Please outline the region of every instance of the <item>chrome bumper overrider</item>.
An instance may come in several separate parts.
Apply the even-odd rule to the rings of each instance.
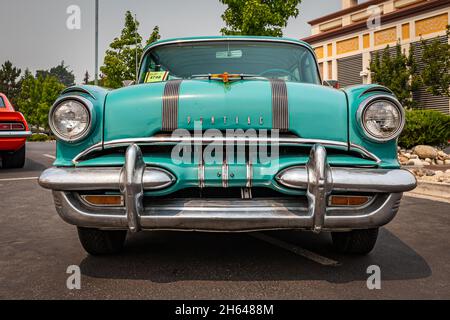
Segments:
[[[166,199],[147,203],[144,199],[144,190],[155,190],[165,188],[173,184],[176,178],[165,170],[146,167],[140,149],[137,145],[132,145],[127,149],[124,168],[52,168],[44,171],[39,180],[41,186],[52,189],[58,214],[67,222],[79,226],[107,229],[128,229],[135,232],[141,230],[245,231],[279,229],[309,229],[318,232],[322,230],[341,230],[371,228],[382,226],[392,220],[397,212],[403,192],[414,189],[416,185],[415,177],[406,170],[391,169],[330,168],[327,162],[325,148],[318,144],[312,148],[309,163],[304,167],[287,168],[276,176],[277,183],[286,187],[303,189],[307,191],[306,196],[307,201],[291,199],[218,200],[214,199]],[[86,191],[88,190],[120,190],[125,200],[125,208],[95,208],[84,203],[73,191]],[[373,201],[363,207],[355,208],[337,208],[328,206],[328,195],[334,192],[366,192],[375,194]]]

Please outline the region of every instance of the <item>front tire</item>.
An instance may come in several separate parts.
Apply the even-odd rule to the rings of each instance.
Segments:
[[[25,145],[15,152],[11,154],[6,154],[2,156],[2,166],[4,169],[23,168],[25,163],[25,149],[26,151]]]
[[[379,228],[373,229],[353,230],[349,232],[332,232],[332,236],[333,244],[335,248],[338,252],[346,254],[365,255],[371,252],[375,246],[378,236]]]
[[[94,256],[107,255],[113,254],[121,252],[124,246],[127,233],[127,231],[119,230],[103,230],[80,227],[77,227],[79,239],[85,251]]]

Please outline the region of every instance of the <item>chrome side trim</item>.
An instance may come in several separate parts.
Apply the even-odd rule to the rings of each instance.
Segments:
[[[368,150],[361,146],[353,143],[350,143],[350,150],[355,150],[367,157],[377,162],[377,164],[379,164],[381,163],[381,159],[379,158],[374,154],[368,151]]]
[[[30,131],[0,131],[0,138],[23,138],[28,137],[32,135],[32,132]]]
[[[256,138],[243,136],[229,137],[196,137],[160,136],[156,136],[152,137],[147,137],[123,139],[114,140],[106,142],[103,145],[104,149],[110,149],[118,147],[127,147],[132,144],[145,145],[172,144],[188,143],[197,144],[212,144],[216,143],[223,144],[232,143],[241,144],[277,144],[281,146],[286,145],[309,145],[320,144],[326,147],[338,147],[348,151],[349,146],[347,142],[334,141],[330,140],[308,139],[289,137],[273,138],[269,137],[263,138]],[[355,150],[372,160],[377,162],[377,164],[381,163],[381,159],[363,147],[355,144],[350,144],[350,149]],[[102,144],[99,143],[83,151],[75,157],[72,161],[75,164],[92,152],[102,150]]]
[[[101,151],[103,148],[103,143],[101,142],[99,142],[84,150],[72,159],[72,163],[75,165],[76,165],[80,162],[78,161],[83,158],[89,154],[94,152],[97,151]]]

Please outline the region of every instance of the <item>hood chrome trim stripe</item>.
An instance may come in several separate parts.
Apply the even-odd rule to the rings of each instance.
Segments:
[[[173,80],[167,82],[164,89],[164,94],[162,100],[162,132],[172,132],[178,128],[178,115],[179,95],[180,87],[183,80]]]
[[[275,79],[270,79],[271,86],[272,90],[272,128],[280,130],[280,132],[288,132],[289,128],[289,112],[288,103],[287,86],[285,80]]]

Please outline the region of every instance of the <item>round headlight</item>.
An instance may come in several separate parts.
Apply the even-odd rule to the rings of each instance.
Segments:
[[[386,98],[372,98],[361,106],[359,119],[366,135],[371,139],[377,141],[387,141],[398,137],[403,129],[405,119],[404,118],[403,110],[400,104],[394,98]]]
[[[69,100],[65,100],[55,105],[50,114],[50,126],[55,135],[60,139],[69,142],[73,142],[82,139],[89,131],[91,120],[91,115],[86,105],[80,101],[71,99]]]

